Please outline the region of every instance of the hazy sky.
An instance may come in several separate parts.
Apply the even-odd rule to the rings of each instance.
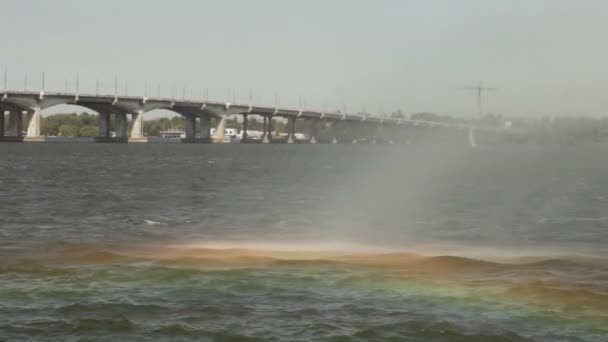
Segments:
[[[475,93],[460,88],[481,81],[499,89],[486,97],[487,112],[509,115],[608,115],[608,0],[574,0],[315,0],[299,1],[277,0],[168,1],[0,0],[0,31],[2,35],[0,66],[9,69],[9,88],[23,89],[24,71],[29,73],[30,89],[40,89],[41,70],[46,72],[47,90],[63,90],[68,78],[73,89],[75,72],[80,72],[81,92],[94,92],[97,78],[104,93],[114,93],[114,75],[118,75],[122,93],[125,79],[129,81],[129,94],[143,94],[144,82],[148,80],[150,94],[156,94],[157,83],[161,83],[163,95],[170,96],[172,81],[179,97],[186,86],[189,98],[201,97],[209,87],[211,99],[226,100],[230,89],[236,89],[237,99],[247,103],[250,88],[254,88],[255,98],[266,104],[274,104],[274,93],[278,92],[280,105],[297,107],[301,95],[310,107],[336,109],[346,102],[349,111],[391,111],[399,107],[408,113],[426,111],[456,115],[472,115],[475,111]]]

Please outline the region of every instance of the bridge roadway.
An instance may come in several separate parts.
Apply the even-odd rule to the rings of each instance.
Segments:
[[[295,120],[310,120],[309,142],[314,144],[317,140],[318,123],[330,124],[332,128],[333,142],[344,142],[344,129],[349,126],[349,130],[359,132],[356,137],[362,139],[373,139],[380,138],[384,141],[391,141],[404,135],[404,127],[431,128],[436,127],[468,131],[470,136],[477,130],[500,131],[501,129],[416,120],[373,117],[349,114],[319,112],[310,110],[221,102],[113,95],[96,95],[72,93],[57,93],[14,91],[7,90],[0,93],[0,141],[27,142],[45,141],[45,137],[41,135],[41,111],[54,106],[63,105],[77,105],[99,113],[99,136],[94,139],[98,142],[147,142],[143,128],[143,116],[146,112],[159,109],[172,111],[184,116],[186,137],[181,141],[206,143],[211,142],[211,119],[216,118],[216,123],[231,115],[241,115],[243,119],[243,140],[248,141],[247,130],[248,116],[257,115],[263,117],[263,142],[278,141],[272,137],[273,125],[273,118],[282,117],[288,120],[288,135],[286,142],[295,142]],[[114,116],[115,136],[111,136],[110,127],[111,116]],[[4,127],[5,122],[4,117],[9,114],[8,127]],[[131,124],[129,129],[127,115],[131,115]],[[26,127],[26,135],[21,133]]]

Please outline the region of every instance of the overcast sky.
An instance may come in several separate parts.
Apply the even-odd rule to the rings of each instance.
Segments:
[[[2,35],[0,66],[8,69],[9,88],[23,89],[24,73],[28,72],[30,89],[39,89],[42,70],[46,72],[47,90],[64,90],[66,78],[74,89],[74,74],[79,71],[81,92],[94,92],[97,78],[104,93],[114,93],[114,75],[119,75],[121,94],[128,79],[130,95],[143,94],[145,80],[149,85],[149,95],[156,94],[159,83],[164,96],[171,96],[171,84],[175,83],[176,95],[180,97],[185,86],[189,98],[202,98],[207,87],[212,100],[226,100],[231,89],[235,89],[239,102],[248,102],[249,89],[254,88],[254,98],[265,104],[274,104],[274,93],[278,93],[280,105],[297,107],[301,95],[309,107],[336,109],[347,103],[348,111],[391,111],[399,107],[407,113],[426,111],[462,116],[475,114],[476,108],[475,92],[460,88],[482,82],[499,90],[486,94],[486,112],[508,115],[608,115],[608,1],[596,0],[314,0],[300,1],[278,0],[175,0],[171,1],[103,0],[0,0],[0,31]]]

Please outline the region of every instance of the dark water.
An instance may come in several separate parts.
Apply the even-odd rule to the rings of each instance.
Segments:
[[[171,144],[113,145],[55,143],[35,145],[0,144],[0,340],[185,341],[291,341],[314,340],[351,341],[392,340],[451,341],[608,341],[608,146],[552,147],[483,147],[475,149],[448,146],[312,145],[193,145]]]

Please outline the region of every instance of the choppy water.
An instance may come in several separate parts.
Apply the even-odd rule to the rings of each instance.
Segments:
[[[0,340],[191,341],[291,341],[314,340],[351,341],[392,340],[451,341],[608,341],[608,146],[554,147],[482,147],[477,149],[443,146],[283,145],[207,145],[155,144],[133,145],[57,144],[34,145],[0,144]]]

